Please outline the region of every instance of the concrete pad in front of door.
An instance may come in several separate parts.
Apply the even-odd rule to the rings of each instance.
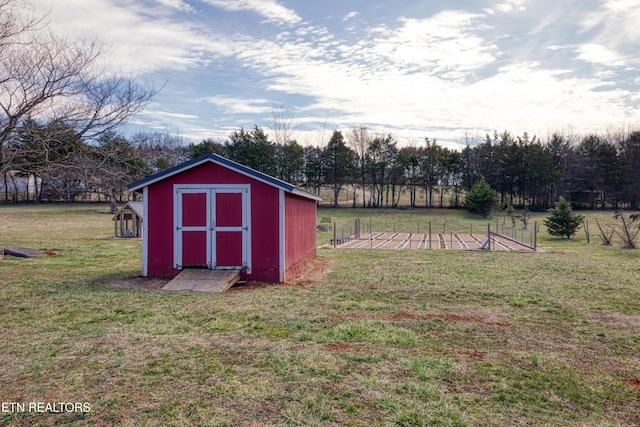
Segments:
[[[220,293],[224,292],[234,285],[240,278],[240,270],[219,270],[197,269],[185,269],[161,288],[167,291],[184,291],[210,293]]]

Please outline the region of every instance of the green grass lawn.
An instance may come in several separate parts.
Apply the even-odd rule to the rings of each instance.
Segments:
[[[319,248],[315,270],[307,279],[284,285],[248,286],[220,295],[167,294],[156,290],[115,286],[140,273],[140,239],[105,239],[113,233],[112,216],[95,213],[107,207],[92,205],[0,207],[0,247],[14,245],[49,250],[53,255],[32,260],[7,257],[0,261],[0,402],[89,402],[90,412],[50,413],[0,412],[0,425],[163,425],[448,426],[560,425],[565,426],[640,426],[640,252],[599,245],[593,225],[590,245],[582,231],[570,241],[549,237],[542,226],[537,244],[546,251],[537,253],[383,250],[337,251]],[[356,217],[371,219],[375,229],[424,225],[486,228],[486,222],[459,210],[322,210],[317,215],[348,226]],[[610,213],[588,214],[588,218],[610,221]],[[328,243],[328,232],[318,232],[318,245]],[[531,220],[543,221],[540,213]]]

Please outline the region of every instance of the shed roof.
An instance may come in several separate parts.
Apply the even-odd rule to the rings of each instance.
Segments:
[[[144,218],[144,203],[141,201],[129,201],[127,204],[140,218]]]
[[[128,186],[129,191],[139,191],[145,187],[205,163],[211,162],[262,182],[290,193],[317,201],[322,201],[321,197],[301,189],[294,185],[278,179],[238,163],[216,154],[208,153],[186,162],[166,170],[162,171],[143,179],[130,184]]]
[[[117,213],[113,216],[113,220],[116,220],[122,211],[128,208],[136,214],[139,218],[144,219],[144,203],[141,201],[129,201],[120,209],[119,209]]]

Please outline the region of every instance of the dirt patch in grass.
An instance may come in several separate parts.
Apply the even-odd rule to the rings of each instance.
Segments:
[[[240,292],[256,290],[276,286],[292,286],[309,287],[321,282],[332,269],[335,263],[335,259],[319,258],[307,263],[304,268],[302,274],[299,278],[293,279],[285,283],[277,284],[251,281],[235,285],[226,292]],[[150,278],[138,276],[126,277],[107,281],[107,280],[98,282],[99,284],[117,288],[138,289],[150,291],[162,291],[162,288],[170,279],[154,278]],[[55,248],[51,251],[58,251]]]
[[[314,285],[324,280],[329,273],[331,272],[336,261],[335,259],[325,258],[316,258],[306,264],[300,277],[290,280],[287,284],[304,287]]]
[[[268,283],[251,281],[233,286],[226,292],[237,292],[250,291],[262,289],[269,287],[285,287],[292,286],[305,288],[313,286],[323,281],[331,271],[335,263],[335,259],[323,258],[318,258],[307,263],[303,268],[301,276],[283,283]]]
[[[463,350],[459,351],[451,350],[437,349],[432,350],[433,355],[439,356],[443,355],[458,356],[463,356],[474,361],[484,360],[487,355],[487,351],[475,350]]]
[[[593,319],[597,321],[611,326],[616,329],[621,331],[636,332],[640,331],[640,320],[638,320],[636,316],[630,316],[619,313],[605,313],[593,317]]]
[[[494,326],[503,327],[508,327],[509,325],[505,323],[493,321],[484,318],[472,316],[464,316],[452,314],[428,314],[414,313],[403,311],[396,311],[394,312],[380,312],[376,313],[354,312],[343,315],[335,316],[333,320],[351,319],[386,320],[396,321],[409,320],[428,320],[439,319],[446,322],[454,322],[477,323]]]
[[[640,380],[638,379],[624,379],[623,381],[631,390],[635,391],[640,392]]]
[[[363,344],[357,343],[349,343],[343,342],[335,343],[331,342],[322,344],[322,348],[337,353],[365,354],[368,355],[372,353],[370,347]]]

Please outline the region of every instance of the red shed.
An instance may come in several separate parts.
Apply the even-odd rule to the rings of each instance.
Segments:
[[[144,277],[174,277],[185,267],[197,267],[213,269],[241,269],[243,279],[272,282],[282,282],[300,275],[301,269],[306,261],[315,258],[316,239],[315,235],[317,203],[321,198],[285,182],[215,154],[207,154],[129,185],[129,191],[142,191],[144,207],[142,265]]]

